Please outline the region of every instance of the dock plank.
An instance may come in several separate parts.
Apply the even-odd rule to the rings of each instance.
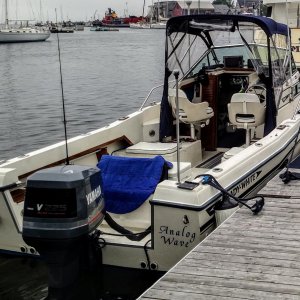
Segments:
[[[278,293],[274,294],[267,291],[254,291],[250,289],[236,288],[231,288],[219,286],[216,289],[216,286],[202,285],[200,289],[198,284],[192,284],[187,288],[185,283],[180,282],[176,282],[177,289],[182,292],[186,293],[186,297],[190,293],[194,293],[200,295],[200,294],[208,296],[212,295],[216,296],[229,297],[241,299],[256,299],[257,295],[261,299],[270,299],[274,300],[279,299],[277,300],[288,299],[295,299],[295,295],[290,295],[282,293]],[[172,290],[173,282],[164,281],[166,282],[157,284],[156,288],[157,292],[160,290]]]
[[[268,299],[300,299],[300,181],[292,181],[288,184],[283,184],[278,175],[258,194],[265,195],[265,206],[262,212],[255,216],[245,208],[241,208],[230,218],[219,227],[146,292],[139,299],[180,299],[184,298],[193,299],[210,299],[214,300],[225,299],[259,299],[263,300]]]

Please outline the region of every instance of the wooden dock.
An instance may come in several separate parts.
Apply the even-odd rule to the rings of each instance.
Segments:
[[[163,277],[138,299],[204,299],[208,300],[223,299],[254,299],[267,300],[300,299],[300,181],[292,181],[288,184],[284,185],[278,176],[271,180],[268,184],[260,193],[265,196],[265,205],[263,211],[255,217],[247,208],[242,208],[218,228]],[[296,172],[300,170],[290,170]]]

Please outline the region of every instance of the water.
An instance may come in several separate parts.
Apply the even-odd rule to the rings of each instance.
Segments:
[[[122,29],[118,32],[91,32],[87,29],[86,31],[62,35],[60,37],[63,78],[69,138],[102,126],[133,111],[140,106],[144,98],[152,87],[161,83],[163,76],[164,42],[164,30],[140,30]],[[1,131],[0,160],[11,158],[62,140],[64,136],[62,118],[62,108],[57,43],[55,34],[48,41],[40,43],[16,44],[0,45],[0,95],[0,125]]]
[[[152,87],[162,83],[164,66],[164,46],[165,38],[163,30],[140,30],[122,29],[118,32],[91,32],[87,29],[83,32],[60,35],[61,53],[64,89],[69,138],[103,126],[137,109],[141,104],[144,98]],[[0,161],[20,155],[63,140],[64,136],[62,117],[62,106],[57,45],[56,35],[53,34],[48,41],[39,43],[15,44],[0,45],[0,125],[1,131],[0,154]],[[41,299],[47,295],[47,280],[46,269],[42,261],[5,256],[0,256],[0,299]],[[94,276],[95,284],[94,299],[105,299],[96,286],[102,279]],[[116,288],[115,294],[106,294],[106,299],[113,299],[118,297]],[[83,287],[80,293],[84,295],[88,293]],[[82,296],[87,299],[91,298]]]

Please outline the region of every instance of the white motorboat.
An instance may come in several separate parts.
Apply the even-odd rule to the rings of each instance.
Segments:
[[[270,17],[278,22],[286,24],[290,27],[291,33],[291,41],[294,59],[295,62],[298,69],[300,68],[300,1],[298,0],[283,1],[273,0],[263,0],[263,4],[267,7],[267,16]]]
[[[50,32],[48,27],[36,27],[38,26],[28,27],[20,26],[17,28],[13,28],[9,26],[8,7],[8,0],[4,0],[5,22],[5,27],[2,29],[0,29],[0,43],[7,43],[28,42],[32,42],[43,41],[47,40],[50,36]]]
[[[94,218],[84,217],[79,221],[72,195],[80,192],[85,200],[85,194],[79,190],[64,191],[55,184],[69,174],[75,175],[80,166],[99,167],[102,181],[101,190],[98,186],[90,187],[86,197],[88,207],[93,206],[101,197],[105,203],[105,220],[97,226],[103,266],[122,268],[138,271],[151,269],[156,272],[166,272],[217,227],[216,219],[221,221],[237,210],[238,198],[256,197],[257,192],[276,174],[300,153],[299,134],[300,119],[299,110],[299,74],[289,53],[288,27],[265,17],[230,15],[191,15],[169,19],[166,34],[166,52],[164,90],[161,101],[153,102],[147,107],[148,96],[139,110],[104,127],[68,140],[68,155],[66,160],[66,142],[61,142],[0,163],[0,247],[3,251],[20,254],[39,255],[34,243],[25,243],[22,237],[23,228],[29,236],[34,230],[38,230],[37,237],[42,239],[45,232],[53,229],[52,236],[77,229],[93,222]],[[252,212],[258,213],[263,204],[260,198],[246,202]],[[61,219],[70,222],[70,227],[62,227]],[[61,172],[57,177],[53,170]],[[25,192],[27,205],[24,209]]]

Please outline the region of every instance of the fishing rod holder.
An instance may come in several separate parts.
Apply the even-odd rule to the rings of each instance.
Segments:
[[[175,99],[176,107],[176,136],[177,154],[177,179],[179,185],[181,183],[180,176],[180,135],[179,116],[179,95],[178,97],[179,91],[178,93],[179,86],[178,82],[179,74],[179,70],[175,70],[177,69],[173,70],[173,74],[175,78],[176,86],[176,95]]]

